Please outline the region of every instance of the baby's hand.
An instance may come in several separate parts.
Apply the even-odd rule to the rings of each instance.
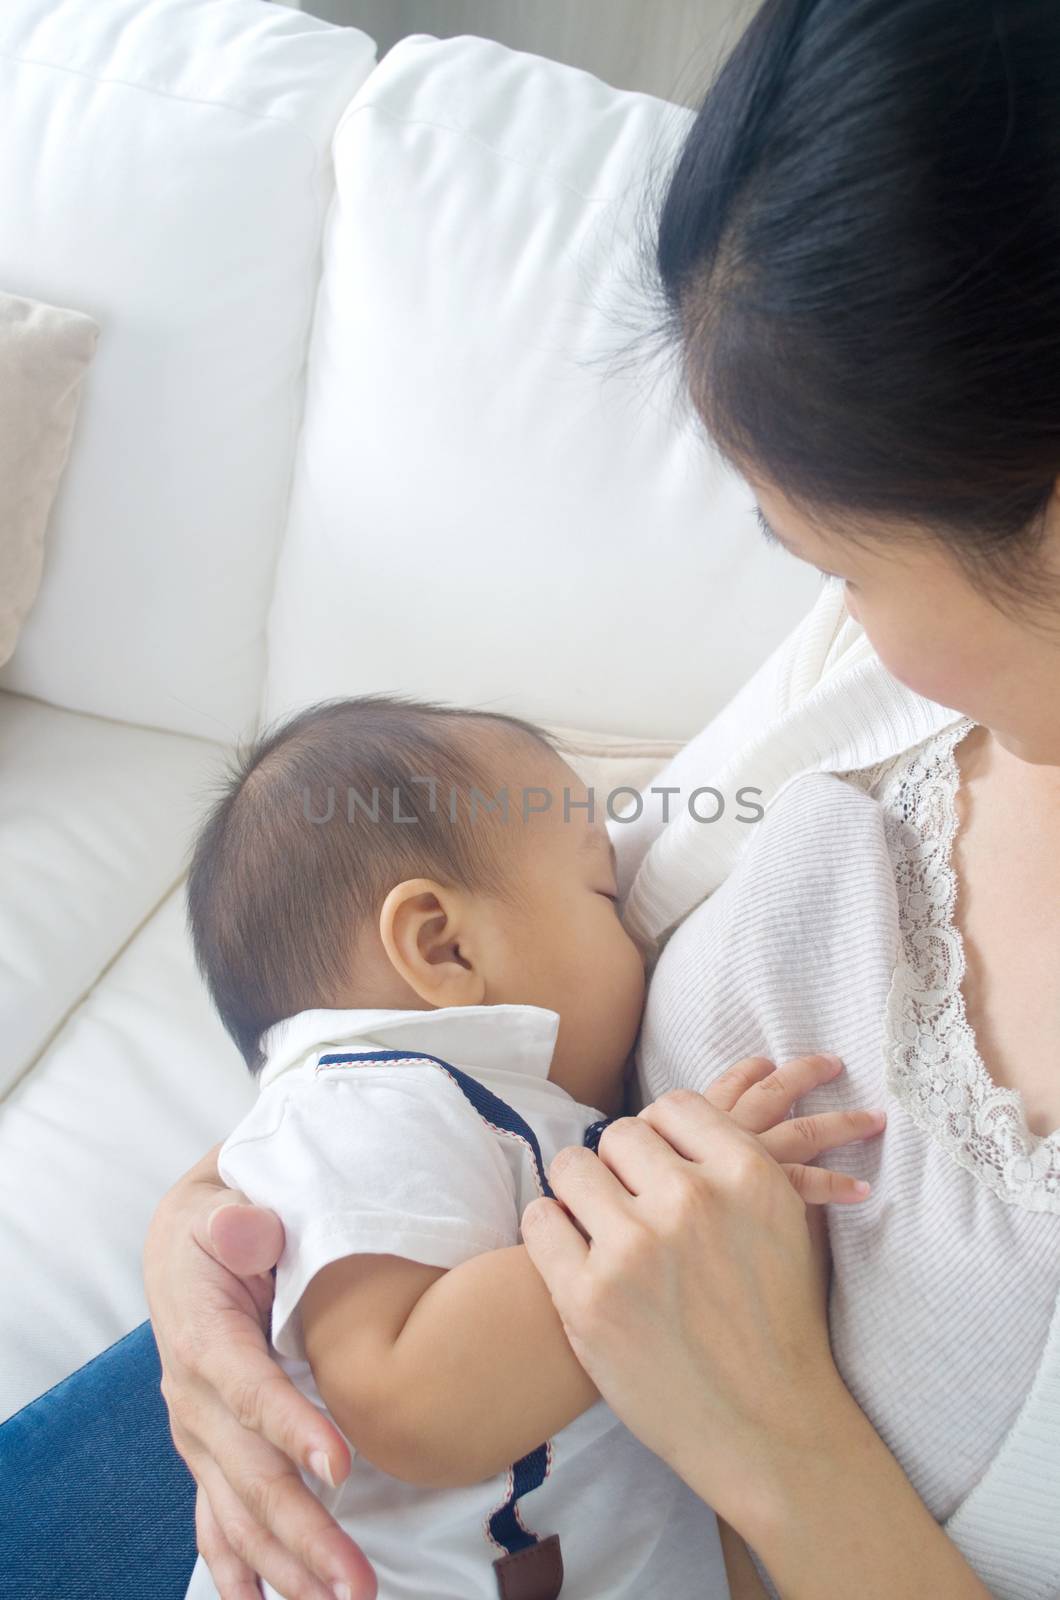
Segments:
[[[794,1103],[814,1088],[837,1077],[843,1070],[841,1059],[832,1055],[813,1055],[795,1059],[779,1067],[765,1057],[749,1057],[735,1064],[704,1093],[703,1098],[716,1108],[728,1113],[742,1128],[758,1136],[763,1147],[782,1166],[794,1187],[806,1204],[857,1203],[870,1193],[870,1185],[845,1174],[806,1165],[825,1151],[878,1135],[887,1123],[884,1111],[832,1112],[789,1118]]]

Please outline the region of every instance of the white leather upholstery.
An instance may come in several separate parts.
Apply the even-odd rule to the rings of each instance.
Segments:
[[[63,1020],[182,875],[189,831],[220,763],[220,747],[202,741],[83,716],[9,694],[0,694],[0,1040],[0,1097],[26,1071]]]
[[[9,292],[88,312],[101,324],[99,345],[47,539],[43,585],[13,659],[0,676],[1,685],[79,710],[226,741],[241,735],[256,715],[263,667],[263,633],[302,403],[304,359],[318,276],[321,229],[333,189],[329,144],[340,113],[371,68],[375,47],[366,36],[257,0],[4,0],[0,13],[0,284]]]
[[[651,166],[685,129],[692,114],[647,96],[615,91],[585,73],[479,39],[414,36],[393,47],[344,114],[335,142],[337,198],[326,232],[322,286],[311,349],[306,413],[269,630],[269,713],[339,692],[393,689],[604,731],[684,739],[699,730],[813,602],[815,576],[759,538],[746,485],[723,468],[643,366],[609,373],[603,360],[621,344],[646,298],[635,277],[633,216]]]
[[[135,1326],[146,1314],[140,1267],[143,1238],[153,1209],[164,1190],[244,1114],[254,1090],[245,1066],[214,1016],[193,967],[185,933],[181,891],[173,892],[88,994],[35,1065],[4,1101],[0,1118],[0,1204],[5,1292],[0,1298],[0,1418],[18,1408]]]

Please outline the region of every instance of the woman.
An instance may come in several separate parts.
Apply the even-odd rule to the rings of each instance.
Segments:
[[[886,823],[896,922],[895,988],[862,997],[886,1049],[887,1201],[871,1213],[893,1254],[879,1261],[836,1231],[811,1239],[802,1204],[744,1131],[696,1094],[666,1095],[608,1129],[598,1155],[572,1150],[553,1163],[551,1184],[593,1245],[554,1202],[535,1202],[524,1216],[525,1237],[581,1357],[612,1407],[728,1521],[733,1596],[758,1594],[763,1570],[784,1597],[1051,1595],[1059,1589],[1060,1337],[1049,1331],[1060,1278],[1060,1001],[1060,293],[1060,13],[1033,0],[766,0],[707,97],[673,175],[657,225],[657,266],[665,299],[662,331],[680,353],[689,393],[715,441],[750,482],[779,540],[835,578],[809,620],[659,783],[757,785],[786,807],[806,772],[869,796]],[[299,1481],[295,1461],[330,1482],[348,1466],[344,1442],[269,1361],[262,1333],[281,1236],[278,1221],[219,1188],[212,1152],[164,1200],[147,1245],[145,1269],[176,1443],[198,1481],[197,1537],[225,1600],[256,1594],[255,1571],[289,1597],[372,1594],[364,1560]],[[703,1087],[715,1074],[695,955],[717,948],[719,894],[756,854],[734,828],[698,829],[681,815],[654,835],[648,807],[638,823],[616,830],[631,921],[659,941],[640,1065],[644,1085]],[[870,1326],[896,1302],[927,1343],[859,1367],[856,1312],[867,1294]],[[961,1377],[945,1388],[947,1435],[926,1431],[909,1394],[935,1398],[944,1353]],[[832,1246],[832,1354],[818,1266]],[[975,1474],[994,1495],[976,1522]],[[923,1369],[903,1387],[917,1347]],[[946,1274],[950,1246],[963,1272]]]

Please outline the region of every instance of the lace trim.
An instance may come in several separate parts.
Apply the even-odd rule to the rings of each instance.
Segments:
[[[994,1084],[980,1055],[966,1014],[962,986],[966,964],[963,942],[955,921],[957,880],[951,857],[957,826],[956,795],[960,779],[955,747],[976,724],[967,718],[928,740],[914,755],[885,763],[862,776],[884,809],[886,834],[895,872],[903,950],[893,975],[886,1015],[887,1083],[917,1125],[1004,1201],[1032,1211],[1060,1213],[1060,1129],[1045,1138],[1030,1133],[1020,1092]]]

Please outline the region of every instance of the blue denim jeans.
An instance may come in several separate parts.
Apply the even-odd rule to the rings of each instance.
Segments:
[[[194,1482],[173,1446],[160,1388],[161,1368],[150,1323],[144,1323],[0,1426],[0,1597],[4,1600],[182,1600],[195,1561]]]

